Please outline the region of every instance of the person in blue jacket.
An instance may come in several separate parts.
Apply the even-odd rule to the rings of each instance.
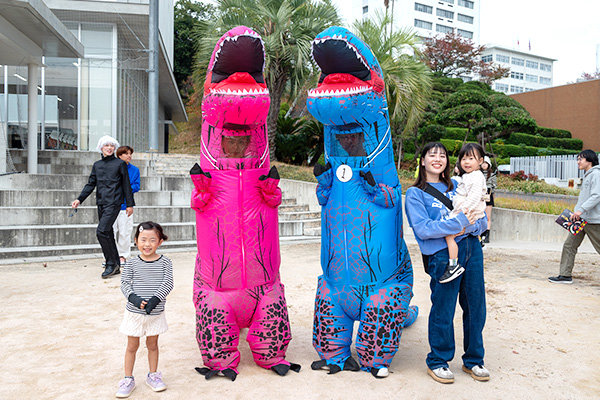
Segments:
[[[454,196],[456,183],[451,180],[447,149],[440,143],[428,143],[421,152],[418,176],[414,185],[407,190],[405,200],[406,215],[422,253],[425,270],[430,275],[431,303],[431,310],[429,315],[428,336],[430,351],[426,359],[429,375],[435,380],[441,383],[453,383],[454,377],[448,363],[453,359],[455,351],[454,329],[453,324],[457,297],[463,313],[464,349],[462,369],[476,380],[483,381],[489,380],[489,372],[484,366],[484,348],[482,332],[485,324],[486,314],[486,307],[483,268],[483,255],[478,236],[487,229],[487,217],[476,220],[471,212],[458,214],[455,218],[449,218],[450,211],[439,199],[424,191],[428,183],[451,201]],[[445,237],[454,234],[460,234],[455,238],[459,248],[459,263],[465,266],[465,272],[453,281],[445,284],[439,283],[440,276],[444,273],[449,260],[448,250]]]
[[[113,225],[115,240],[120,259],[120,264],[124,265],[125,261],[130,257],[131,239],[133,228],[133,215],[127,215],[126,210],[126,204],[122,203],[120,211]],[[117,157],[126,162],[132,192],[135,193],[140,190],[140,173],[139,168],[131,164],[132,155],[134,151],[132,147],[128,146],[120,146],[116,152]]]

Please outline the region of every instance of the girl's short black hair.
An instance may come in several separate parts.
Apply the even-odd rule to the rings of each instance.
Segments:
[[[482,146],[477,143],[466,143],[461,149],[458,155],[457,164],[459,171],[459,176],[462,176],[465,172],[463,168],[461,167],[460,162],[464,156],[468,155],[483,159],[485,155],[485,151],[483,150]]]
[[[595,166],[599,164],[598,156],[597,155],[594,151],[590,149],[587,149],[582,151],[578,154],[577,158],[583,158],[587,161],[592,163],[592,166]]]
[[[157,234],[160,240],[167,241],[168,237],[163,231],[163,229],[161,225],[155,222],[151,221],[147,221],[139,224],[136,229],[134,239],[137,242],[138,237],[141,232],[145,230],[154,230]]]
[[[453,190],[453,184],[451,179],[448,152],[446,148],[442,143],[438,142],[430,142],[425,145],[421,151],[419,160],[418,171],[418,175],[416,180],[413,186],[418,188],[424,190],[427,182],[427,178],[425,168],[422,164],[425,157],[428,152],[433,149],[439,149],[443,151],[446,155],[447,159],[447,164],[445,169],[440,175],[440,180],[447,185],[447,191]]]

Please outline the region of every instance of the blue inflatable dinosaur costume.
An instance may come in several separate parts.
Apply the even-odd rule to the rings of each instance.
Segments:
[[[312,369],[328,369],[331,374],[343,370],[368,370],[376,377],[388,376],[388,368],[398,348],[402,329],[415,321],[419,309],[408,305],[412,297],[413,275],[411,260],[403,237],[402,222],[401,189],[394,162],[388,111],[381,68],[369,47],[349,31],[340,27],[331,27],[319,34],[312,43],[312,54],[321,71],[318,87],[309,91],[307,102],[309,112],[324,125],[326,166],[317,163],[314,171],[318,181],[317,196],[322,208],[321,265],[324,273],[319,278],[315,304],[313,344],[321,359],[313,363]],[[360,321],[356,342],[359,365],[351,356],[350,348],[354,321]]]

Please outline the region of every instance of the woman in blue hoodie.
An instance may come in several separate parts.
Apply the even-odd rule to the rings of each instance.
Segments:
[[[454,383],[454,376],[448,364],[454,357],[455,347],[453,322],[457,297],[463,312],[464,352],[462,358],[463,364],[462,369],[476,380],[484,381],[489,379],[489,373],[484,366],[484,350],[482,332],[485,324],[486,310],[483,268],[483,255],[478,236],[487,229],[487,217],[475,220],[472,213],[461,213],[453,218],[449,218],[450,210],[438,199],[425,191],[428,185],[434,188],[451,201],[454,196],[456,184],[451,179],[450,167],[446,148],[440,143],[428,143],[421,152],[417,180],[413,186],[407,190],[405,202],[407,219],[413,230],[421,251],[426,272],[430,275],[431,300],[432,304],[429,317],[428,338],[431,350],[426,359],[429,375],[435,380],[441,383]],[[453,281],[443,284],[439,280],[449,262],[448,250],[445,237],[455,234],[459,249],[459,263],[465,267],[465,272]]]

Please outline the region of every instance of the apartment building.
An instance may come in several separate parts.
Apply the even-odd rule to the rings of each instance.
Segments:
[[[485,50],[481,56],[484,61],[491,61],[504,67],[510,68],[510,76],[499,80],[495,81],[493,85],[494,90],[510,94],[520,93],[547,88],[553,86],[553,64],[556,59],[534,54],[530,52],[519,50],[497,45],[487,45]]]
[[[412,27],[419,36],[425,38],[453,31],[478,43],[480,35],[480,0],[390,0],[388,10],[393,16],[394,28]],[[384,1],[378,0],[351,0],[347,1],[337,0],[335,2],[347,26],[351,25],[354,20],[365,18],[372,18],[378,13],[385,13]]]

